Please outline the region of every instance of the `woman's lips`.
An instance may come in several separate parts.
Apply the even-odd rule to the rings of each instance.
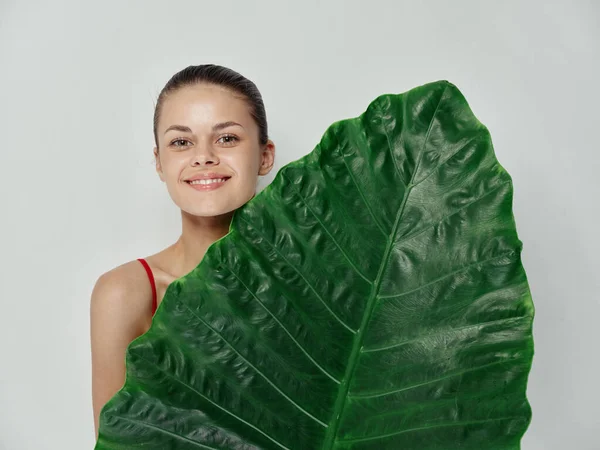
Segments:
[[[188,185],[194,189],[200,191],[209,191],[217,189],[226,183],[229,179],[230,178],[227,178],[223,181],[218,182],[214,182],[207,184],[192,184],[189,182],[187,182]]]

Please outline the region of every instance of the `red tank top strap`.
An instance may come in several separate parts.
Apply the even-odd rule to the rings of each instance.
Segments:
[[[152,314],[153,316],[157,308],[157,295],[155,281],[151,269],[146,261],[142,258],[138,258],[137,260],[141,262],[145,269],[149,278],[152,290]]]

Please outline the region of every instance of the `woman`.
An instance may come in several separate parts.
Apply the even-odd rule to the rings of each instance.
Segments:
[[[168,285],[197,267],[210,245],[228,233],[234,211],[255,196],[258,177],[268,174],[274,164],[275,144],[268,138],[266,115],[261,95],[254,83],[233,70],[210,64],[188,67],[173,76],[159,94],[154,115],[154,127],[156,170],[176,205],[181,209],[182,233],[176,242],[158,253],[123,264],[101,275],[96,282],[91,297],[92,396],[95,431],[97,437],[99,416],[102,407],[123,386],[125,379],[125,350],[131,341],[148,330],[156,307],[160,304]]]

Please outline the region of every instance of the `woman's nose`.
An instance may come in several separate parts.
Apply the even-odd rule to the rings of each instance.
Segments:
[[[196,162],[196,161],[200,162],[209,160],[212,161],[218,160],[216,153],[213,147],[209,144],[201,144],[203,145],[198,145],[194,148],[193,157],[193,161]]]

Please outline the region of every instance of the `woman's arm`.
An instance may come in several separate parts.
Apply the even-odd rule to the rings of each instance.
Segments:
[[[141,264],[136,265],[130,263],[116,268],[99,277],[92,291],[90,309],[91,348],[92,358],[92,398],[95,433],[97,439],[100,412],[105,403],[123,386],[125,379],[125,351],[131,341],[146,331],[150,323],[149,297],[151,294],[148,282],[140,272]]]

